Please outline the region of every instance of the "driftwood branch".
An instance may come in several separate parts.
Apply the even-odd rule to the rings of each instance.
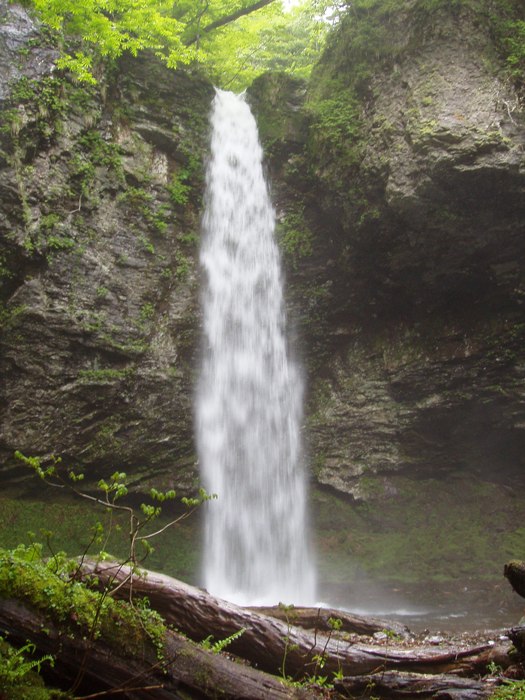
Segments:
[[[460,678],[450,675],[435,676],[406,673],[390,673],[341,679],[335,682],[334,689],[344,698],[354,698],[374,696],[386,700],[426,700],[432,698],[439,698],[443,700],[482,700],[489,697],[495,691],[495,683],[491,682]]]
[[[205,650],[175,632],[168,632],[164,651],[165,663],[159,667],[157,657],[125,656],[99,639],[95,640],[90,652],[90,660],[79,692],[91,696],[118,688],[120,700],[203,700],[221,698],[232,700],[313,700],[313,695],[307,690],[294,688],[279,679]],[[51,654],[56,657],[54,668],[46,668],[47,680],[63,687],[70,686],[74,681],[79,666],[88,648],[88,641],[81,636],[72,634],[70,629],[54,624],[37,611],[31,610],[18,601],[0,599],[0,630],[14,646],[23,646],[29,640],[41,654]]]
[[[274,606],[272,607],[259,607],[247,608],[251,611],[286,621],[287,617],[296,626],[305,629],[317,629],[321,632],[330,633],[332,626],[328,620],[333,619],[340,619],[342,624],[340,631],[344,633],[371,636],[377,632],[385,631],[394,633],[401,636],[405,636],[409,633],[409,629],[401,623],[375,617],[366,617],[344,611],[327,608],[306,608],[296,607],[288,613],[282,607]]]
[[[283,660],[286,656],[285,672],[288,677],[299,678],[314,674],[317,664],[314,657],[321,655],[326,656],[322,675],[341,673],[348,676],[362,675],[389,669],[431,674],[452,673],[466,675],[483,674],[491,661],[506,667],[511,663],[507,653],[511,643],[470,647],[453,644],[441,646],[423,645],[414,647],[355,643],[340,634],[325,635],[319,630],[305,630],[288,623],[210,596],[207,592],[155,572],[144,572],[140,575],[134,574],[132,584],[135,595],[148,597],[151,606],[180,631],[199,642],[211,635],[216,639],[223,639],[245,628],[245,633],[229,645],[228,650],[267,672],[276,674],[282,672]],[[128,570],[110,562],[91,562],[83,567],[83,577],[95,576],[101,586],[116,575],[117,581],[128,576]],[[126,596],[126,585],[118,594]]]

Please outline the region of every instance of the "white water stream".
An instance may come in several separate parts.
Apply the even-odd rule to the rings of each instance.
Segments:
[[[301,450],[300,423],[302,419],[302,377],[287,352],[279,251],[274,239],[275,215],[264,178],[256,122],[242,96],[218,90],[212,108],[211,158],[207,172],[207,202],[200,259],[206,274],[204,297],[204,356],[196,409],[197,444],[205,488],[220,497],[206,507],[204,585],[210,593],[239,604],[275,604],[279,602],[307,605],[315,603],[315,576],[307,542],[306,487]]]

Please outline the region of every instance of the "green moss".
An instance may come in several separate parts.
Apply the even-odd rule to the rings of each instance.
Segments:
[[[496,689],[494,693],[490,696],[490,700],[525,700],[525,681],[511,682],[505,681],[505,685]]]
[[[132,363],[122,370],[112,369],[86,370],[79,370],[78,375],[81,380],[108,383],[116,379],[129,379],[137,374],[133,363]]]
[[[12,552],[0,549],[0,598],[15,598],[29,607],[42,613],[49,619],[77,634],[88,635],[94,630],[95,638],[102,637],[107,644],[126,656],[155,657],[161,648],[166,629],[160,617],[152,611],[143,608],[133,607],[126,602],[113,600],[77,581],[64,579],[57,575],[58,558],[52,558],[46,562],[39,558],[38,548],[32,547],[26,549],[21,545]],[[66,570],[74,570],[77,562],[68,562],[60,558],[60,568]]]
[[[313,252],[312,244],[313,236],[306,222],[304,214],[304,206],[297,205],[294,211],[288,212],[282,222],[277,225],[276,232],[276,238],[279,246],[284,255],[290,258],[294,267],[296,269],[298,260],[305,257],[310,256]]]
[[[434,479],[415,481],[393,474],[388,477],[389,484],[395,487],[397,495],[387,497],[379,493],[379,499],[367,502],[353,502],[325,491],[313,490],[314,522],[318,543],[318,555],[321,571],[321,580],[334,583],[351,581],[359,569],[375,580],[412,583],[428,581],[451,581],[462,578],[500,581],[503,563],[510,558],[525,558],[525,533],[520,514],[525,504],[525,493],[515,492],[512,498],[496,485],[478,480],[472,475],[460,480],[438,481]],[[383,491],[383,477],[376,477],[372,483],[379,490]],[[506,528],[501,527],[501,512],[505,514]]]

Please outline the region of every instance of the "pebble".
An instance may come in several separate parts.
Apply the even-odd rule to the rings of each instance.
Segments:
[[[373,634],[373,636],[377,641],[386,640],[388,635],[384,632],[377,632]]]

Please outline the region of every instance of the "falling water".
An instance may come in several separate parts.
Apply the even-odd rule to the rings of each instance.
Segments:
[[[204,295],[204,356],[197,403],[197,441],[205,487],[220,496],[207,510],[204,575],[206,588],[212,594],[240,604],[275,604],[279,602],[313,605],[315,593],[314,573],[308,551],[306,527],[306,487],[301,458],[302,378],[287,353],[280,260],[274,237],[275,217],[262,171],[262,153],[256,123],[243,97],[218,90],[212,108],[211,160],[207,172],[207,205],[200,259],[208,279]]]

